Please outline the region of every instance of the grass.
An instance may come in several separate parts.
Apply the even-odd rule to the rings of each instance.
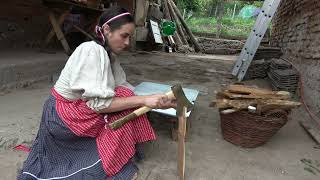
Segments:
[[[254,25],[255,21],[255,19],[249,19],[235,18],[233,19],[229,17],[224,17],[222,20],[222,36],[229,37],[236,37],[247,38]],[[215,34],[217,31],[216,24],[217,26],[217,21],[215,18],[209,17],[205,18],[199,17],[195,17],[191,18],[186,21],[188,25],[193,32],[200,32],[211,33]]]

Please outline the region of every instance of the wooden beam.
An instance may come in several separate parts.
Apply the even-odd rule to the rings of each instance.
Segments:
[[[163,0],[163,4],[164,14],[164,18],[168,20],[172,21],[172,18],[170,14],[167,0]]]
[[[69,55],[71,54],[71,50],[60,27],[58,21],[57,21],[53,12],[49,10],[49,18],[54,30],[56,35],[58,39],[61,43],[67,54]]]
[[[49,43],[52,38],[55,34],[55,32],[53,28],[48,34],[42,45],[42,49],[44,49]],[[69,9],[64,12],[62,14],[59,18],[58,20],[58,24],[60,27],[63,23],[65,19],[70,13],[70,9]]]
[[[170,4],[170,0],[167,0],[168,4],[169,11],[173,20],[176,24],[178,36],[179,36],[182,42],[182,44],[187,45],[188,45],[188,42],[182,29],[179,18],[178,17],[174,10],[174,9],[171,3]]]
[[[184,27],[184,28],[188,34],[192,43],[193,43],[194,47],[196,52],[201,52],[201,48],[198,43],[193,34],[187,25],[182,16],[179,10],[172,0],[168,0],[168,2],[170,2],[175,11],[175,12],[179,18],[180,20],[180,21]]]
[[[165,19],[172,21],[172,16],[171,18],[170,11],[168,6],[168,2],[167,0],[163,0],[164,16]],[[178,47],[182,45],[182,41],[178,33],[177,32],[173,34],[173,37],[176,43],[176,44]]]
[[[145,26],[145,24],[149,8],[149,0],[136,0],[135,17],[135,24],[138,26]]]

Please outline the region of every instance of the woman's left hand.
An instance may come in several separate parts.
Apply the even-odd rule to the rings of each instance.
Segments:
[[[159,106],[158,108],[161,109],[175,108],[177,107],[177,103],[175,99],[170,99],[166,96],[164,96],[160,99]]]

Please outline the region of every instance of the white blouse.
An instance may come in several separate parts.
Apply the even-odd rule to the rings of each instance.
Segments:
[[[87,106],[96,111],[109,107],[115,94],[114,91],[115,87],[122,85],[132,89],[132,86],[126,82],[126,75],[121,66],[118,60],[110,60],[107,51],[100,45],[93,41],[85,42],[78,46],[71,56],[70,56],[55,85],[54,86],[55,89],[60,95],[69,100],[76,100],[81,99],[86,101]]]

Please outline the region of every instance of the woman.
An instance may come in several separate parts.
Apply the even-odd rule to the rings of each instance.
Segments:
[[[131,85],[126,80],[126,76],[118,61],[113,58],[112,54],[118,54],[129,45],[129,40],[135,29],[133,18],[127,11],[119,7],[113,7],[106,10],[102,15],[96,28],[98,41],[85,42],[80,45],[69,58],[48,99],[45,104],[38,134],[18,179],[65,179],[86,180],[113,179],[130,180],[137,176],[137,168],[132,159],[142,157],[141,143],[155,139],[155,134],[145,115],[139,117],[114,131],[107,124],[131,112],[135,108],[146,106],[153,108],[167,108],[176,106],[173,100],[168,99],[166,95],[161,94],[146,96],[134,96]]]

